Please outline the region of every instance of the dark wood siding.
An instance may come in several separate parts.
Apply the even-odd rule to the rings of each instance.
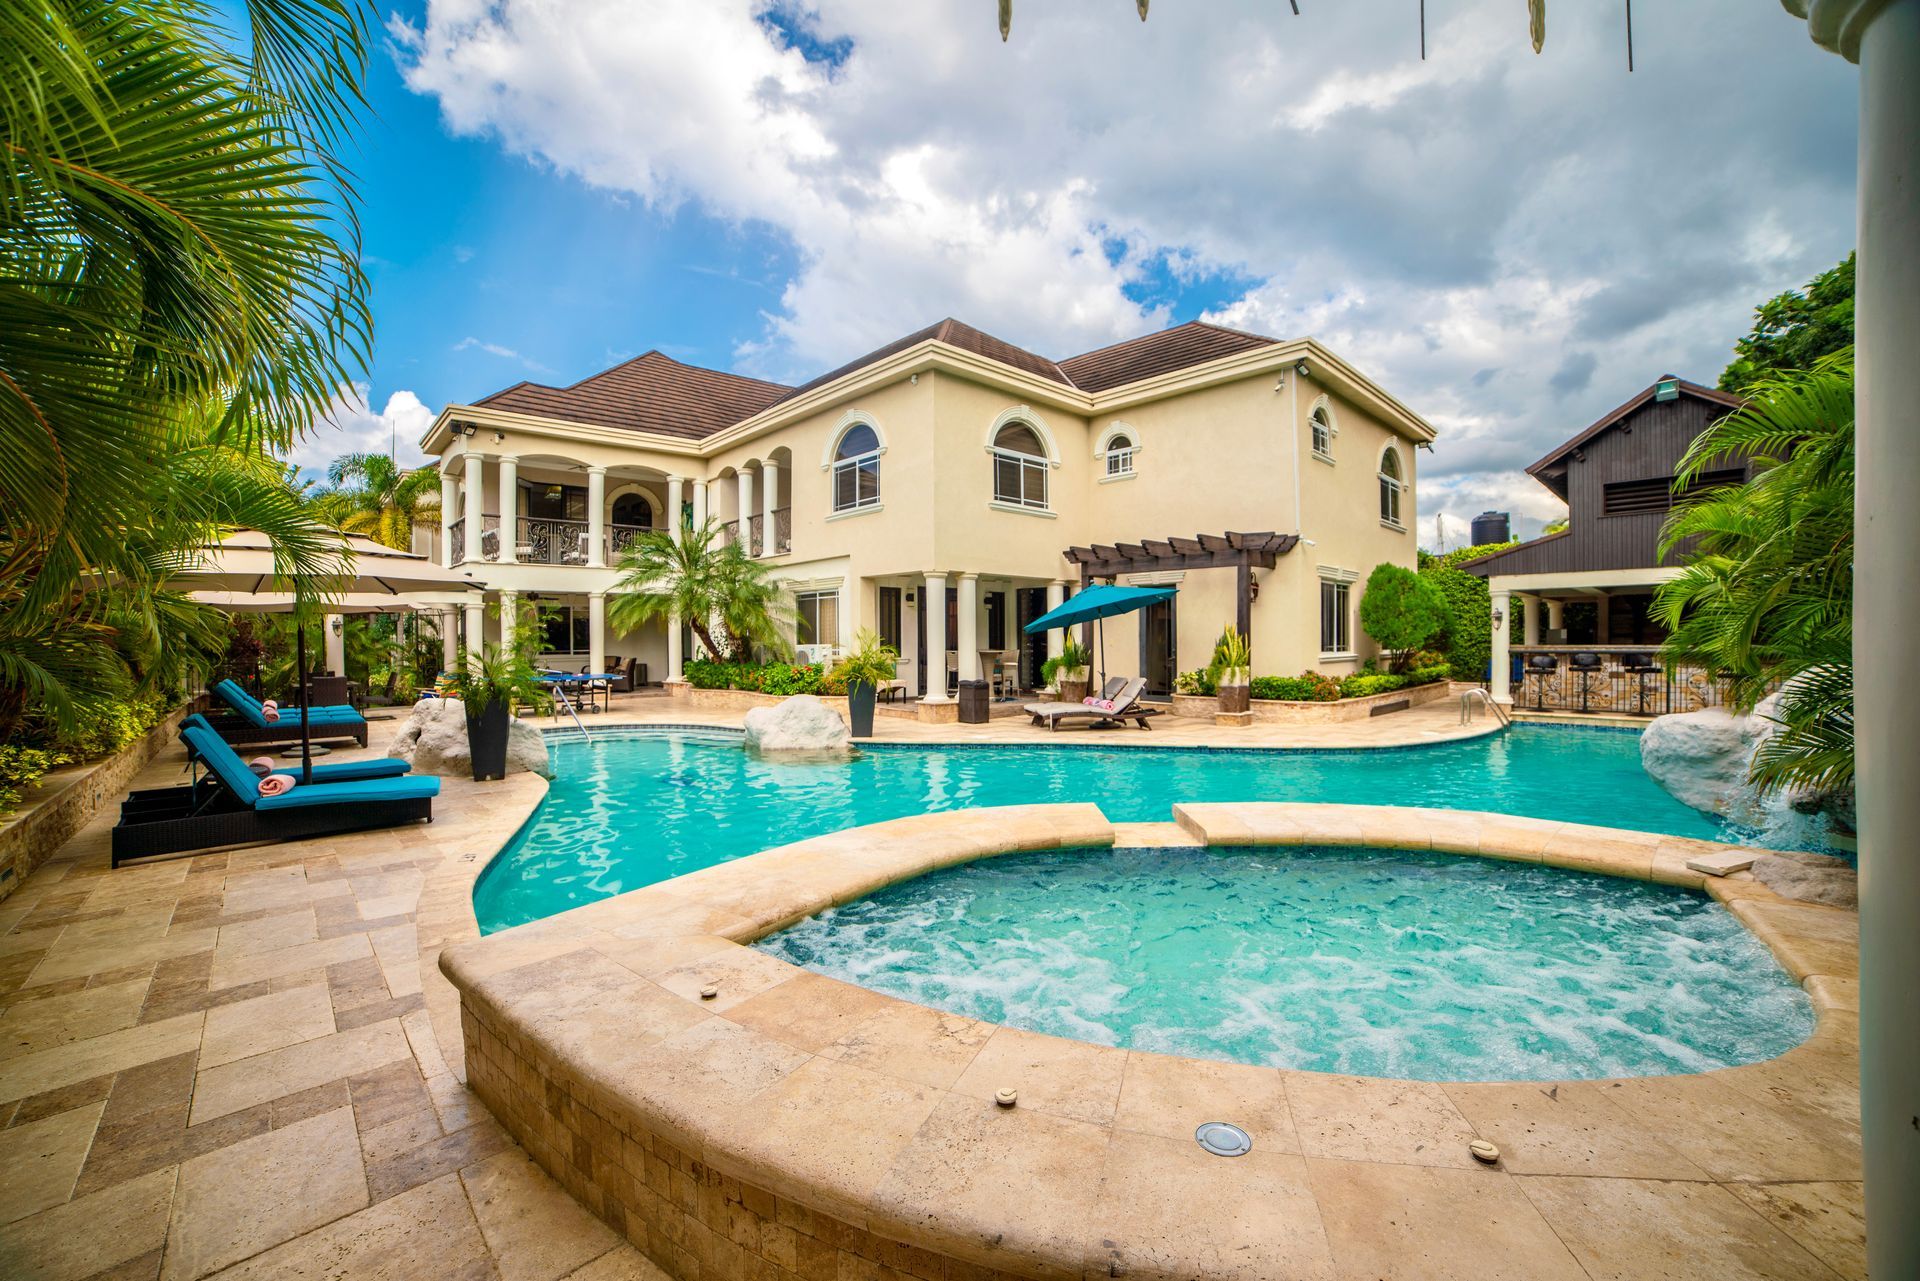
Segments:
[[[1661,511],[1605,516],[1604,493],[1606,484],[1671,478],[1692,441],[1712,423],[1729,413],[1728,407],[1684,394],[1668,402],[1650,401],[1567,457],[1564,487],[1571,523],[1566,536],[1531,543],[1473,564],[1470,571],[1483,575],[1547,573],[1643,568],[1679,562],[1679,552],[1662,560],[1658,553],[1659,533],[1668,513]]]

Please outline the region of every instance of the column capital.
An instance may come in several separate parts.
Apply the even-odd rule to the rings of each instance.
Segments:
[[[590,465],[587,469],[589,476],[599,476],[604,477],[607,473],[608,467],[600,465]]]
[[[978,572],[968,571],[962,571],[953,576],[960,581],[977,581],[979,577]]]
[[[923,577],[928,580],[939,580],[943,583],[950,575],[945,571],[931,570],[923,571]]]
[[[608,593],[608,589],[602,588],[588,591],[589,597],[593,599],[604,599]]]
[[[520,460],[518,454],[502,453],[504,454],[492,455],[499,463],[517,465]]]

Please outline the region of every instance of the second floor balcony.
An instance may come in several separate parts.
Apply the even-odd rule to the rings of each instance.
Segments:
[[[524,517],[517,519],[512,560],[524,564],[586,566],[592,562],[590,523],[583,521]],[[650,531],[647,527],[609,523],[605,528],[603,556],[604,563],[612,565],[638,536]],[[478,560],[496,562],[503,560],[499,514],[483,515]],[[467,520],[463,517],[451,522],[451,564],[469,560]],[[790,550],[790,508],[775,511],[775,556]],[[749,553],[760,556],[762,517],[749,519]],[[721,524],[722,537],[729,545],[739,538],[738,521]]]
[[[783,555],[791,550],[791,508],[779,508],[774,511],[774,545],[771,555]],[[746,535],[749,556],[758,558],[764,555],[763,516],[756,514],[748,518]],[[741,523],[738,519],[724,522],[719,526],[724,545],[732,545],[741,539]]]

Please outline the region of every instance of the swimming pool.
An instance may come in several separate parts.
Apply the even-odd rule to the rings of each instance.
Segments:
[[[543,804],[478,881],[473,903],[483,933],[501,929],[781,844],[890,818],[965,807],[1092,800],[1115,822],[1169,821],[1173,802],[1280,800],[1419,806],[1489,811],[1714,839],[1750,839],[1752,835],[1678,802],[1640,768],[1637,733],[1583,728],[1516,726],[1498,735],[1406,749],[1345,751],[1206,750],[1037,743],[1032,746],[869,746],[847,761],[774,761],[746,753],[737,734],[694,730],[602,730],[590,741],[558,735],[549,744],[557,775]]]
[[[1243,849],[1215,848],[1076,850],[983,859],[889,887],[761,940],[754,946],[799,966],[951,1013],[1101,1044],[1275,1067],[1436,1081],[1571,1079],[1704,1071],[1772,1058],[1806,1039],[1815,1024],[1810,1000],[1735,917],[1699,892],[1554,868],[1424,852],[1344,848]]]

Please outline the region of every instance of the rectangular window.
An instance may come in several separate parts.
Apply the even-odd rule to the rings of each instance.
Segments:
[[[1350,615],[1350,584],[1342,581],[1321,580],[1321,640],[1320,647],[1322,654],[1342,654],[1351,652]]]
[[[994,499],[998,502],[1042,510],[1048,508],[1047,485],[1048,464],[1045,460],[1018,453],[996,451],[994,458]]]
[[[534,519],[583,521],[587,520],[587,491],[583,488],[561,485],[534,484],[520,486],[521,515]]]
[[[1106,474],[1110,477],[1118,477],[1134,474],[1134,450],[1130,447],[1110,449],[1106,455]]]
[[[1606,483],[1603,487],[1602,514],[1609,516],[1666,513],[1674,502],[1674,477],[1656,477],[1644,479]],[[1707,490],[1742,483],[1746,476],[1742,469],[1734,468],[1703,473],[1680,494],[1683,501]]]
[[[1380,519],[1385,523],[1396,526],[1400,526],[1400,486],[1397,481],[1382,474],[1379,480],[1380,494]]]
[[[879,454],[876,452],[838,462],[834,465],[833,474],[834,496],[832,509],[836,512],[850,511],[879,505]]]
[[[838,590],[799,592],[796,597],[797,643],[804,645],[838,645]]]
[[[589,635],[590,615],[587,609],[560,605],[541,605],[539,612],[539,622],[542,638],[542,652],[549,654],[585,654],[589,652],[590,640]]]
[[[1324,458],[1331,458],[1331,439],[1330,430],[1326,422],[1316,416],[1312,421],[1312,446],[1314,453]]]
[[[897,653],[901,652],[902,610],[902,588],[881,586],[878,595],[878,630],[882,643],[891,648]]]

